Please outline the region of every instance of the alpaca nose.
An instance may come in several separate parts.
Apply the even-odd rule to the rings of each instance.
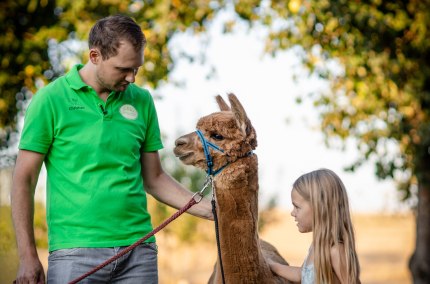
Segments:
[[[175,145],[176,147],[181,146],[187,144],[187,139],[185,137],[181,137],[177,139],[176,138]]]

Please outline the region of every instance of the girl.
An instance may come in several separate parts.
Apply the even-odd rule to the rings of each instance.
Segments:
[[[354,232],[350,216],[347,193],[344,185],[340,178],[332,171],[327,169],[321,169],[303,175],[294,182],[291,197],[294,208],[291,214],[297,223],[298,229],[301,233],[313,232],[313,241],[302,267],[292,267],[273,262],[268,263],[273,272],[291,281],[306,284],[314,283],[319,284],[343,283],[354,284],[360,283],[359,276],[359,264],[355,246]]]

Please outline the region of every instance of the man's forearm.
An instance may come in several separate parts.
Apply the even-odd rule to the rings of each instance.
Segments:
[[[31,257],[37,256],[35,242],[33,221],[34,219],[34,206],[33,191],[30,189],[18,188],[18,186],[14,186],[11,196],[12,213],[12,217],[16,236],[18,251],[20,258]]]
[[[17,158],[13,177],[11,197],[12,215],[15,231],[19,255],[21,257],[33,257],[37,256],[37,252],[35,242],[33,222],[34,218],[34,193],[42,163],[43,163],[44,155],[35,152],[20,150]]]
[[[178,209],[182,208],[192,197],[193,193],[185,188],[162,169],[159,157],[158,152],[142,152],[141,160],[142,168],[142,176],[145,183],[145,191],[150,194],[159,201]],[[188,212],[189,213],[207,219],[214,219],[211,210],[210,202],[206,200],[202,200],[200,203],[192,207]]]
[[[44,283],[45,279],[43,267],[39,259],[35,243],[33,220],[34,220],[34,193],[37,182],[40,169],[44,159],[44,155],[39,153],[23,150],[19,150],[13,177],[11,197],[12,215],[15,231],[20,262],[19,268],[16,281],[17,284],[26,283]]]
[[[155,197],[158,200],[164,203],[177,209],[179,209],[183,206],[190,200],[194,193],[186,189],[169,175],[164,173],[158,177],[159,181],[155,184],[159,185],[151,189],[149,193]],[[203,199],[200,203],[193,206],[187,212],[193,215],[206,219],[213,220],[210,203],[207,199]]]

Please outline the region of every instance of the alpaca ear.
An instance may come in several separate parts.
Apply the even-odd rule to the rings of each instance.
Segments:
[[[249,120],[245,111],[242,105],[235,95],[231,93],[228,95],[232,110],[236,118],[239,127],[244,135],[245,136],[249,135],[248,134],[249,130],[248,124],[250,124]]]
[[[230,108],[224,100],[220,95],[217,95],[216,98],[216,100],[219,106],[221,111],[230,111]]]

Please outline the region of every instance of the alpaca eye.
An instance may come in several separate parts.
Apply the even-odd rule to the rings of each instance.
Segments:
[[[218,140],[219,141],[224,139],[225,138],[221,135],[217,134],[212,134],[210,137],[215,140]]]

